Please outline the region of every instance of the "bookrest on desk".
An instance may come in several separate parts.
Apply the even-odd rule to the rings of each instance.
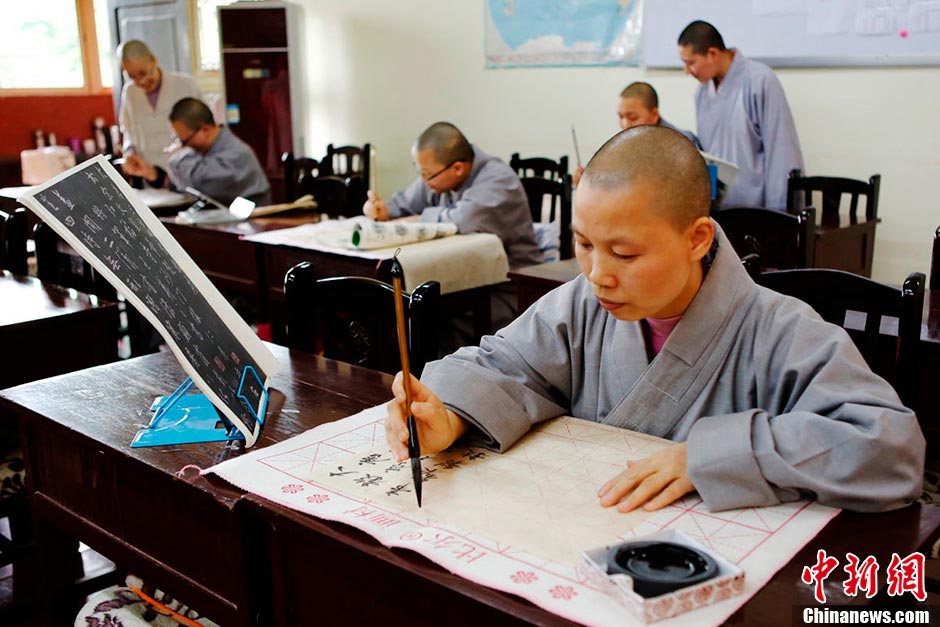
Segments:
[[[192,378],[187,378],[172,395],[156,398],[149,409],[155,413],[147,428],[139,430],[132,441],[131,446],[135,448],[140,447],[159,446],[180,444],[243,440],[244,436],[224,415],[218,412],[210,400],[203,394],[186,394],[193,386]],[[242,393],[246,378],[250,373],[260,385],[261,381],[252,367],[246,366],[243,372],[237,395],[240,400],[247,405],[259,424],[263,425],[269,399],[269,389],[264,387],[260,413],[255,410]]]

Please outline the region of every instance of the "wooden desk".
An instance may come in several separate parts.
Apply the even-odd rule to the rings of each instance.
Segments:
[[[940,379],[940,290],[927,290],[925,294],[921,331],[917,372],[917,413],[928,444],[928,460],[940,460],[940,399],[937,395],[937,383]]]
[[[0,389],[28,382],[117,360],[118,305],[54,285],[45,284],[34,278],[14,275],[2,270],[0,277],[0,343],[4,357],[0,362]]]
[[[511,282],[516,288],[518,303],[518,310],[520,314],[536,301],[554,288],[578,276],[581,272],[575,258],[540,264],[519,269],[508,273]]]
[[[28,479],[40,545],[46,547],[58,545],[62,532],[79,539],[124,567],[195,607],[221,625],[249,625],[270,583],[266,575],[248,568],[258,544],[246,535],[243,521],[233,513],[233,506],[244,494],[215,477],[202,478],[194,467],[205,468],[240,452],[240,444],[227,447],[221,443],[131,449],[131,439],[150,419],[148,408],[154,397],[171,393],[185,376],[175,359],[166,352],[90,369],[0,392],[0,407],[13,412],[21,419]],[[268,417],[257,446],[264,446],[289,437],[322,422],[335,420],[388,400],[391,376],[271,346],[287,373],[272,380],[272,386],[287,394],[285,410]],[[53,556],[45,560],[44,578],[51,601],[65,584]]]
[[[837,221],[820,218],[815,230],[815,255],[814,268],[829,268],[847,271],[866,277],[871,278],[875,233],[875,228],[880,219],[853,222],[847,215],[839,215]]]
[[[0,393],[0,404],[21,416],[27,438],[26,459],[42,543],[62,528],[223,625],[397,624],[438,625],[444,613],[449,625],[533,623],[551,625],[570,624],[516,597],[457,578],[415,553],[385,547],[356,529],[316,519],[245,494],[216,478],[201,476],[187,465],[205,468],[241,451],[220,443],[141,449],[128,447],[134,432],[150,418],[146,408],[153,396],[173,390],[183,374],[173,358],[164,352],[13,388]],[[843,514],[812,541],[731,620],[740,625],[776,625],[787,621],[793,604],[812,604],[812,589],[798,580],[803,566],[814,563],[816,549],[823,548],[843,561],[845,551],[876,556],[884,566],[894,551],[904,556],[933,542],[940,528],[940,509],[915,506],[902,511],[876,515]],[[264,446],[387,400],[390,376],[271,346],[286,368],[272,383],[288,396],[284,410],[269,416],[258,444]],[[826,588],[831,603],[850,603],[833,576]],[[47,591],[55,595],[54,578]],[[406,594],[415,604],[403,603]]]
[[[439,626],[445,613],[447,625],[574,625],[569,621],[547,612],[518,597],[475,584],[450,573],[414,552],[384,547],[361,530],[308,516],[251,494],[238,504],[251,518],[262,522],[270,549],[264,552],[270,558],[273,593],[273,624],[280,626],[324,624],[335,625],[380,624],[423,626]],[[744,606],[727,622],[751,627],[789,624],[794,605],[816,606],[812,587],[801,583],[802,568],[816,563],[816,550],[823,549],[845,563],[845,553],[851,551],[862,559],[873,554],[884,569],[895,551],[903,557],[918,549],[927,552],[940,533],[940,507],[914,505],[903,510],[881,514],[842,513],[811,541]],[[865,604],[864,593],[859,599],[846,596],[842,589],[843,573],[840,569],[826,581],[827,605]]]
[[[287,228],[318,220],[318,215],[307,212],[277,215],[235,223],[194,225],[176,223],[175,218],[161,218],[162,223],[218,288],[224,292],[244,295],[260,303],[265,294],[263,281],[265,274],[255,243],[241,241],[241,237],[267,231]]]

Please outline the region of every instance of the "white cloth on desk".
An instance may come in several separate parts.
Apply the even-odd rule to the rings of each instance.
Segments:
[[[435,280],[441,283],[441,294],[456,292],[506,282],[509,266],[505,250],[498,236],[486,233],[474,233],[402,245],[398,257],[404,271],[405,287],[409,290],[427,281]],[[373,250],[350,249],[338,242],[351,236],[351,231],[362,218],[353,218],[349,220],[327,221],[260,233],[245,237],[246,241],[292,247],[366,259],[383,260],[393,258],[396,249],[392,247]]]

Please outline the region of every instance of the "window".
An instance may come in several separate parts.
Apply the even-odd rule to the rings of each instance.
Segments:
[[[231,4],[236,0],[197,0],[197,22],[199,53],[199,72],[217,72],[220,68],[220,62],[219,29],[217,7]]]
[[[28,2],[4,3],[4,35],[0,40],[0,93],[94,93],[110,86],[113,58],[107,21],[107,0],[33,0]]]

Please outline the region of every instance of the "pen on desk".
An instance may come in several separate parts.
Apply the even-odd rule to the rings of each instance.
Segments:
[[[580,155],[576,133],[574,125],[572,125],[571,130],[574,146],[576,157],[577,166],[581,167],[582,164]]]
[[[397,258],[397,250],[391,261],[391,271],[394,294],[397,332],[405,397],[405,406],[407,414],[407,423],[409,434],[408,448],[411,465],[413,482],[419,507],[421,507],[422,499],[422,472],[420,460],[420,444],[414,416],[411,410],[412,399],[410,381],[410,373],[406,329],[403,303],[402,284],[403,270]]]

